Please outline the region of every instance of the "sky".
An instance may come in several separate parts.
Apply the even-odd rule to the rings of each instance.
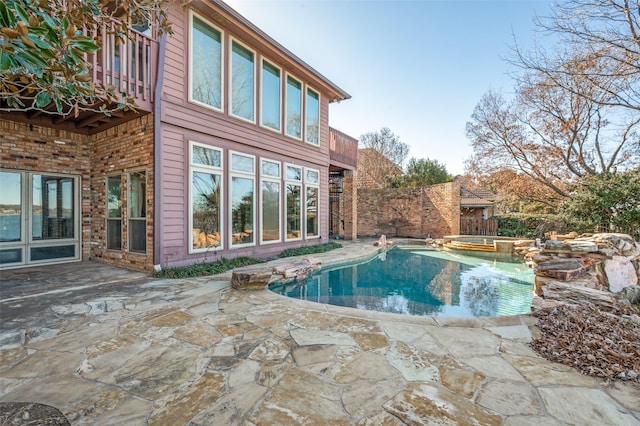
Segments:
[[[472,155],[470,141],[465,134],[465,127],[482,95],[491,90],[501,91],[507,96],[513,92],[514,84],[512,74],[515,70],[505,59],[511,56],[514,43],[528,51],[541,37],[534,24],[533,17],[550,15],[550,0],[436,0],[389,1],[375,0],[225,0],[229,5],[278,42],[349,94],[351,99],[331,104],[329,110],[329,125],[357,139],[363,134],[387,127],[410,149],[408,158],[437,160],[453,175],[464,173],[464,161]]]

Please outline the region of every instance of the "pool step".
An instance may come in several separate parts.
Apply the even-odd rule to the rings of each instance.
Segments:
[[[495,248],[493,244],[489,245],[490,244],[473,243],[456,241],[452,241],[444,244],[445,248],[461,250],[476,251],[491,252],[495,252]]]

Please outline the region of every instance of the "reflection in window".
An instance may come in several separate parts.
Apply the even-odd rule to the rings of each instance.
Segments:
[[[280,170],[280,163],[266,160],[262,160],[262,181],[261,208],[262,242],[276,242],[281,240],[281,193]]]
[[[201,20],[194,16],[192,19],[192,51],[190,57],[191,85],[191,98],[196,101],[203,103],[217,109],[222,109],[222,74],[221,61],[222,55],[221,32],[208,25]]]
[[[318,236],[318,194],[319,190],[318,187],[308,186],[306,188],[306,231],[307,237],[313,237]]]
[[[22,175],[19,173],[0,171],[0,200],[0,234],[0,242],[19,241],[22,239],[22,222],[21,218],[22,214]]]
[[[213,149],[197,145],[192,145],[192,156],[191,163],[197,165],[201,165],[215,167],[221,167],[221,153],[218,149]]]
[[[122,199],[121,176],[109,176],[107,179],[107,249],[112,250],[121,250],[122,232]]]
[[[302,171],[300,167],[291,166],[287,166],[286,173],[286,180],[302,181]]]
[[[302,84],[298,81],[287,75],[286,96],[286,135],[301,139],[302,131],[302,124],[301,120],[302,108]]]
[[[32,182],[32,239],[37,240],[43,240],[73,238],[75,234],[74,225],[75,212],[74,199],[74,183],[73,178],[55,177],[40,175],[33,175]]]
[[[275,130],[280,130],[281,122],[280,116],[281,112],[281,98],[280,93],[281,89],[280,76],[280,70],[267,62],[263,60],[262,67],[262,73],[261,90],[262,94],[261,99],[261,125],[268,127]]]
[[[302,238],[301,231],[301,205],[302,199],[301,194],[302,188],[300,184],[286,183],[286,239],[289,240]]]
[[[254,121],[254,94],[255,90],[254,73],[254,53],[235,42],[232,42],[231,73],[231,113],[236,116],[252,121]]]
[[[146,171],[137,171],[129,174],[129,188],[128,209],[129,213],[128,230],[128,235],[129,251],[135,252],[146,253]]]
[[[234,176],[231,183],[231,205],[232,211],[231,213],[232,227],[231,231],[232,235],[232,245],[249,244],[254,242],[253,234],[254,226],[254,180],[249,178]]]
[[[305,140],[310,143],[315,145],[319,145],[319,141],[320,111],[319,94],[312,90],[307,88],[306,101],[306,119]]]
[[[221,190],[220,186],[221,180],[221,175],[216,173],[196,171],[193,171],[192,176],[191,190],[192,200],[192,249],[198,249],[215,248],[221,246]]]

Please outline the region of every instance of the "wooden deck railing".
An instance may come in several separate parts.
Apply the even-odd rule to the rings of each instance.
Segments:
[[[357,139],[351,137],[335,129],[330,128],[330,161],[338,165],[347,167],[355,170],[357,167],[358,145]]]
[[[125,92],[127,96],[133,97],[139,109],[146,111],[152,111],[157,74],[158,54],[158,46],[156,41],[150,37],[131,28],[128,32],[128,37],[124,41],[117,39],[115,35],[115,23],[112,23],[110,28],[104,28],[101,36],[103,47],[95,54],[88,57],[92,66],[94,82],[103,84],[107,87],[114,85],[119,93]]]

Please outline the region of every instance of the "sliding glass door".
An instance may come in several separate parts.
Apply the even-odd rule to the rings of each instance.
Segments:
[[[81,180],[76,176],[0,170],[0,247],[0,268],[33,264],[80,260],[79,186]]]

